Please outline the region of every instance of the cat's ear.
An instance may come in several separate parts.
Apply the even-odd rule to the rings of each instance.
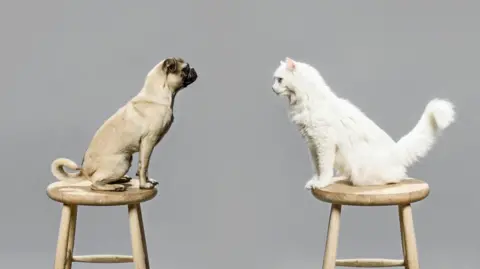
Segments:
[[[296,67],[296,64],[294,60],[288,57],[286,57],[285,62],[286,60],[286,64],[287,70],[292,71],[294,71]]]

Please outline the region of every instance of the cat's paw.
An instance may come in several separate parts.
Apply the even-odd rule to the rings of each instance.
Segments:
[[[305,189],[307,190],[320,189],[325,187],[329,185],[330,183],[329,181],[318,179],[316,176],[311,179],[305,184]]]

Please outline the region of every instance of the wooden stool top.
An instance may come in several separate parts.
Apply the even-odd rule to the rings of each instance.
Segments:
[[[312,190],[312,194],[318,199],[325,202],[344,205],[371,206],[397,205],[408,204],[422,200],[429,195],[429,185],[423,181],[416,179],[405,179],[399,183],[377,186],[353,186],[349,183],[345,181],[338,181],[324,188]]]
[[[66,204],[100,206],[108,206],[121,205],[136,204],[147,201],[155,197],[157,193],[157,188],[149,189],[139,189],[139,183],[138,179],[132,179],[130,182],[126,183],[127,188],[124,192],[102,191],[94,191],[90,189],[91,182],[86,180],[74,183],[69,183],[65,181],[60,181],[52,183],[47,187],[47,195],[53,200]]]

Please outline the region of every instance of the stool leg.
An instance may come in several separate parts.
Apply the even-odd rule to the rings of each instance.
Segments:
[[[149,260],[147,247],[146,240],[145,232],[144,228],[143,217],[141,207],[139,203],[138,208],[138,214],[139,222],[140,226],[141,238],[143,244],[143,248],[145,256],[146,266],[147,269],[149,268]]]
[[[71,219],[72,211],[72,206],[64,204],[62,210],[61,218],[58,237],[57,241],[57,245],[55,261],[54,266],[55,269],[64,269],[66,264],[67,254],[67,245],[69,228]]]
[[[412,210],[411,205],[409,204],[407,205],[400,205],[401,224],[403,228],[405,247],[405,251],[406,269],[419,269],[418,255],[417,250],[414,228]]]
[[[336,204],[332,204],[331,208],[329,221],[328,232],[326,241],[325,248],[323,263],[323,269],[334,269],[336,265],[336,256],[338,244],[338,241],[340,225],[341,205]]]
[[[398,208],[399,220],[400,226],[400,230],[402,249],[402,256],[404,260],[405,264],[405,268],[408,269],[408,267],[406,255],[405,235],[403,224],[402,209],[402,208],[400,205]]]
[[[65,269],[71,269],[73,260],[73,253],[75,238],[77,216],[77,212],[78,208],[76,205],[72,205],[71,208],[71,214],[69,228],[68,234],[67,251],[67,259]]]
[[[134,204],[128,206],[129,217],[130,223],[130,227],[132,246],[133,258],[135,265],[136,269],[149,269],[148,253],[147,252],[146,242],[143,224],[143,221],[140,204]]]

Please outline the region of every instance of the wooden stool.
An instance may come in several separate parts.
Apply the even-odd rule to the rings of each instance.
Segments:
[[[323,269],[333,269],[337,266],[352,267],[388,267],[403,266],[407,269],[418,269],[419,267],[411,204],[427,197],[429,193],[429,186],[424,181],[413,179],[408,179],[400,183],[381,186],[353,186],[346,182],[339,181],[322,189],[313,189],[312,194],[318,199],[325,202],[331,203],[331,209],[323,263]],[[340,224],[340,217],[342,205],[363,206],[389,206],[394,205],[398,206],[403,255],[403,259],[399,260],[389,259],[336,259]]]
[[[54,269],[71,269],[73,262],[100,263],[119,263],[134,262],[137,269],[149,269],[149,265],[145,235],[140,203],[147,201],[155,197],[157,193],[156,188],[147,190],[138,188],[138,180],[132,179],[128,184],[127,191],[121,192],[106,192],[92,191],[90,188],[91,183],[88,181],[82,181],[78,183],[69,183],[61,181],[50,184],[47,189],[47,194],[51,199],[64,204],[63,205],[57,245]],[[121,255],[92,255],[74,256],[73,254],[77,214],[77,205],[94,206],[112,206],[127,205],[129,217],[133,256]]]

